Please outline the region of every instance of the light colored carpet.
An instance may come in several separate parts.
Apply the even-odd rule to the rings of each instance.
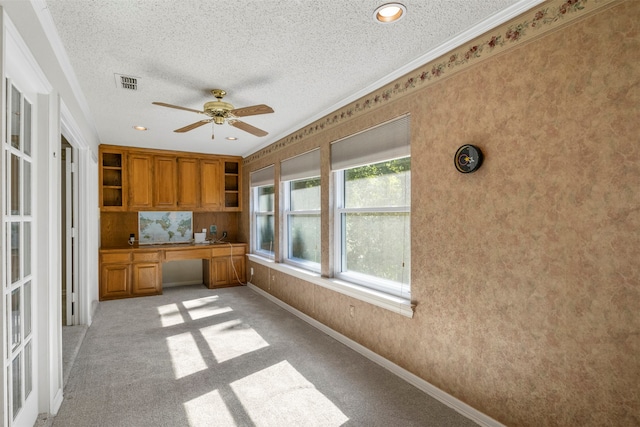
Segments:
[[[197,285],[169,288],[160,296],[103,302],[80,348],[65,388],[65,400],[53,423],[54,427],[77,426],[139,427],[150,426],[268,426],[472,426],[476,424],[246,287],[211,290]]]

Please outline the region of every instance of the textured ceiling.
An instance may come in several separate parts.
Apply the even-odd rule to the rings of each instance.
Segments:
[[[421,59],[478,28],[499,23],[502,16],[535,0],[406,0],[407,16],[392,25],[374,22],[373,11],[385,0],[279,0],[275,1],[161,0],[45,0],[82,92],[87,100],[101,143],[222,154],[247,155],[281,138],[369,91],[420,65]],[[243,121],[268,132],[267,136],[260,138],[230,126],[208,124],[181,135],[172,131],[207,117],[195,113],[151,105],[154,100],[201,111],[205,102],[215,100],[209,92],[213,87],[227,90],[226,100],[237,108],[266,103],[276,111],[272,114],[244,117]],[[137,92],[117,88],[115,73],[137,77],[139,85]],[[134,124],[149,127],[147,132],[134,131]],[[227,141],[226,136],[237,136],[237,141]],[[215,140],[210,140],[213,127]]]

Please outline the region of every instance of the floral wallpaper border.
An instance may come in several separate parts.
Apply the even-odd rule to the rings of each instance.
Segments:
[[[244,165],[248,164],[264,156],[278,151],[365,112],[378,108],[390,102],[449,76],[496,54],[501,53],[512,47],[532,40],[560,27],[621,0],[551,0],[535,7],[515,19],[492,30],[448,54],[426,64],[409,73],[386,86],[354,102],[245,158]]]

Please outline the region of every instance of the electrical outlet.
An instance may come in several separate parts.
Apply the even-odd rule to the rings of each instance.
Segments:
[[[354,317],[355,315],[355,307],[352,305],[350,305],[349,310],[350,317]]]
[[[217,234],[217,229],[216,225],[210,225],[210,233],[213,234]]]
[[[252,266],[250,269],[250,274],[253,275],[254,274],[254,270]]]

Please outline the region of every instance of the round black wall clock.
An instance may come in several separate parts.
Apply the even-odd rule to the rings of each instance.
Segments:
[[[467,144],[458,148],[454,157],[454,163],[457,170],[462,173],[470,173],[476,171],[481,166],[483,158],[481,150],[473,145]]]

